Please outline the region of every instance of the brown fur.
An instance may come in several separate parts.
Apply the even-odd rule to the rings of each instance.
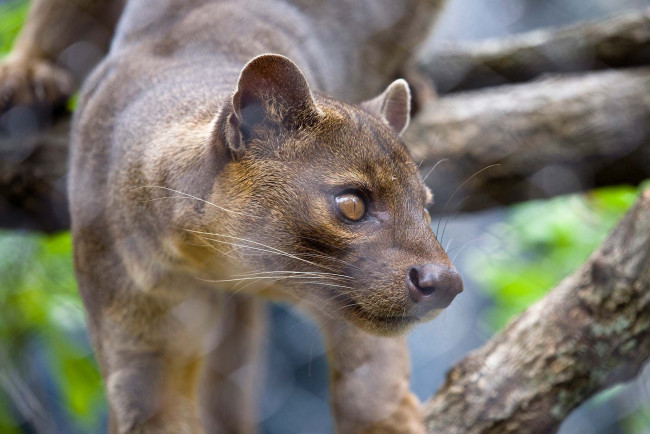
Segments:
[[[359,101],[395,76],[405,50],[420,41],[440,2],[432,1],[339,3],[169,1],[155,12],[145,0],[128,2],[108,56],[86,81],[73,126],[70,189],[76,271],[111,408],[111,432],[252,432],[251,397],[257,383],[251,375],[247,384],[234,384],[229,376],[242,365],[254,366],[262,325],[253,295],[288,299],[312,312],[322,326],[328,349],[333,412],[339,432],[423,433],[418,402],[408,390],[409,365],[405,338],[397,337],[416,322],[433,318],[441,309],[425,309],[409,295],[406,282],[410,267],[424,263],[453,267],[428,225],[424,209],[431,197],[398,134],[408,122],[409,92],[404,81],[394,82],[382,95],[357,107],[319,92]],[[333,197],[352,188],[367,195],[369,218],[355,224],[344,221],[337,212]],[[271,279],[278,270],[286,274]]]

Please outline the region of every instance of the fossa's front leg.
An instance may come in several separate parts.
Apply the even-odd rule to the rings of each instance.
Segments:
[[[180,359],[175,355],[158,350],[134,349],[130,348],[121,350],[110,356],[112,367],[108,373],[106,384],[111,414],[110,433],[115,434],[144,434],[148,433],[167,434],[203,434],[198,415],[198,407],[195,396],[195,383],[200,364],[200,359]]]
[[[0,113],[18,105],[41,105],[56,107],[65,103],[95,62],[99,61],[108,46],[125,0],[33,0],[25,23],[9,55],[0,62]]]
[[[341,320],[321,319],[328,355],[330,378],[330,397],[338,433],[390,433],[419,434],[425,432],[418,399],[409,390],[410,365],[406,337],[389,338],[371,335]]]
[[[252,433],[256,431],[257,419],[256,405],[262,386],[260,355],[262,351],[266,319],[264,300],[246,295],[245,294],[223,294],[219,329],[217,333],[217,344],[211,352],[206,355],[202,376],[199,382],[201,390],[200,399],[203,425],[206,433],[217,434],[237,434]]]
[[[109,433],[114,434],[199,434],[203,432],[197,390],[198,380],[211,331],[215,328],[218,321],[218,304],[211,297],[209,292],[193,286],[191,281],[183,280],[169,286],[156,285],[145,291],[131,280],[128,272],[108,255],[102,255],[110,249],[103,247],[101,256],[89,246],[90,237],[82,241],[78,236],[75,247],[77,277],[88,315],[88,324],[106,388],[110,412]]]

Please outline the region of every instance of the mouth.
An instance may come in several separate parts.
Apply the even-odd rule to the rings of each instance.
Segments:
[[[369,322],[382,324],[388,326],[406,326],[414,323],[419,321],[421,319],[418,317],[409,315],[399,316],[394,315],[392,316],[382,316],[374,315],[368,312],[360,306],[357,305],[356,314],[361,318]]]
[[[409,330],[411,327],[420,322],[419,318],[411,316],[391,316],[389,317],[376,317],[372,320],[373,328],[381,330],[381,334],[391,336],[401,334]]]
[[[356,317],[354,321],[362,328],[371,333],[386,336],[395,336],[400,335],[408,331],[411,327],[420,322],[421,319],[419,317],[404,315],[406,316],[379,316],[371,314],[362,308],[360,306],[356,311]]]
[[[412,326],[422,320],[421,316],[411,315],[378,315],[368,311],[355,300],[347,295],[340,295],[341,305],[340,309],[348,320],[363,329],[374,334],[387,335],[396,335],[402,333],[407,330]]]

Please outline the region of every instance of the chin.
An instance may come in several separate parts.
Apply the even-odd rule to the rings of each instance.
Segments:
[[[348,312],[346,319],[354,325],[366,332],[376,335],[390,337],[395,337],[409,332],[415,325],[433,320],[441,313],[443,309],[435,309],[421,316],[409,315],[383,317],[379,314],[374,315],[357,307],[354,312]]]
[[[375,312],[371,309],[363,306],[355,300],[348,296],[338,293],[333,298],[337,301],[318,299],[315,304],[320,312],[332,318],[343,319],[363,331],[373,335],[388,337],[395,337],[406,334],[416,325],[420,323],[430,321],[440,314],[443,309],[435,309],[424,314],[420,315],[413,314],[399,315],[386,315],[386,312]],[[331,312],[337,312],[334,316]]]
[[[413,326],[422,321],[422,319],[414,316],[403,315],[397,316],[383,316],[365,311],[361,308],[357,306],[354,310],[349,311],[346,317],[348,321],[360,329],[368,333],[375,335],[389,337],[394,337],[405,334],[413,328]]]
[[[392,318],[389,320],[384,321],[376,320],[372,321],[362,320],[352,320],[351,322],[360,329],[368,333],[375,335],[387,337],[395,337],[400,336],[410,331],[419,320],[407,318],[402,319]]]

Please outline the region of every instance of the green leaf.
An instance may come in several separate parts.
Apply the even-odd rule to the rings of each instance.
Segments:
[[[500,223],[488,229],[488,233],[495,234],[494,249],[489,255],[475,253],[472,257],[472,273],[481,276],[485,284],[485,291],[493,296],[494,306],[487,315],[488,321],[495,329],[502,327],[508,320],[542,297],[564,277],[581,265],[598,246],[621,217],[633,204],[638,194],[638,189],[626,186],[596,190],[585,196],[577,195],[560,197],[549,200],[525,203],[511,207],[506,224]]]
[[[0,4],[0,58],[9,52],[27,14],[29,6],[28,2],[24,0],[12,0]]]

